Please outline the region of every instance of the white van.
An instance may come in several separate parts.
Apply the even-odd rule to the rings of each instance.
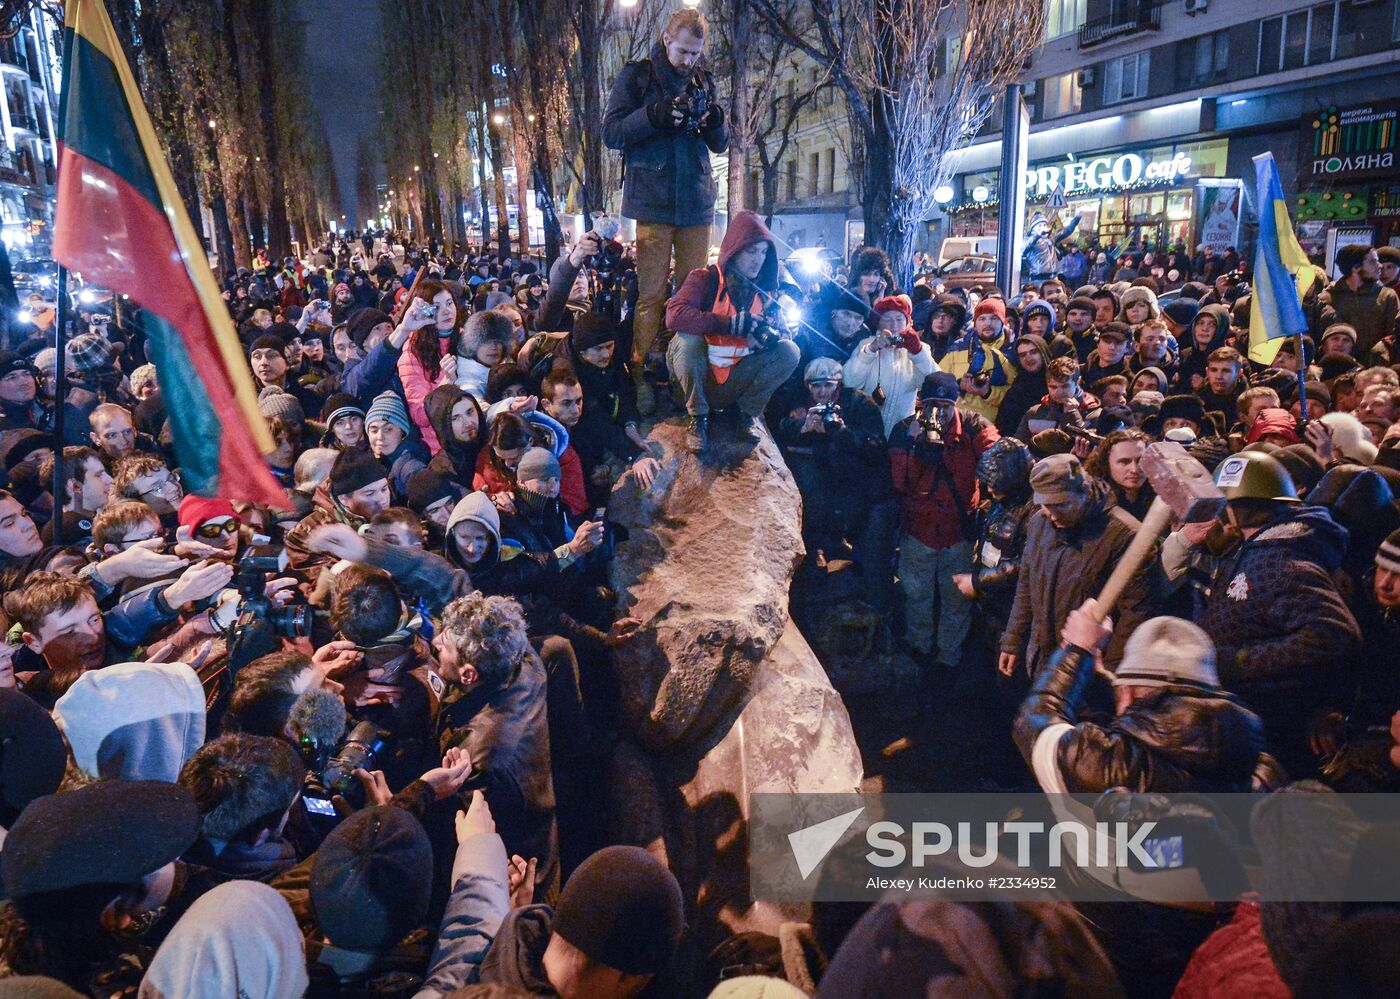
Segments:
[[[943,242],[940,248],[937,263],[939,269],[952,260],[965,256],[982,255],[995,257],[997,250],[997,237],[948,237]]]

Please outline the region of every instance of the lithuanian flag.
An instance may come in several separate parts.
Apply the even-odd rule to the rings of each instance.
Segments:
[[[258,407],[251,372],[202,247],[183,204],[138,89],[101,0],[67,0],[53,257],[89,282],[129,296],[146,311],[147,352],[159,371],[160,386],[186,488],[192,492],[285,507],[288,500],[261,457],[274,446]]]

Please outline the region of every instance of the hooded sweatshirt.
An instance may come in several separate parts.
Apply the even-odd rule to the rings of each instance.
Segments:
[[[996,422],[997,429],[1004,436],[1013,435],[1026,412],[1040,401],[1047,391],[1046,371],[1051,359],[1049,347],[1044,338],[1036,334],[1025,334],[1017,341],[1034,345],[1041,357],[1041,369],[1031,375],[1022,368],[1019,358],[1013,354],[1011,359],[1017,370],[1016,378],[1002,400]]]
[[[175,925],[153,958],[139,990],[139,999],[300,999],[308,987],[308,978],[300,931],[290,905],[277,889],[252,881],[232,881],[213,888],[195,901]]]
[[[205,700],[202,686],[194,670],[182,663],[153,663],[131,662],[84,673],[55,704],[54,719],[71,746],[76,765],[88,776],[100,779],[157,780],[175,782],[182,766],[205,741]]]
[[[487,424],[486,416],[476,398],[453,383],[436,387],[426,398],[424,407],[440,448],[430,463],[431,468],[463,486],[469,486],[475,471],[477,458],[484,444]],[[451,414],[457,403],[464,399],[470,400],[477,413],[478,421],[478,433],[476,439],[468,443],[458,442],[451,433]]]
[[[667,305],[666,325],[680,335],[702,336],[706,340],[711,371],[716,382],[722,384],[728,379],[731,369],[751,352],[748,335],[735,335],[733,321],[741,310],[756,316],[763,315],[765,301],[757,292],[748,302],[734,301],[727,283],[726,272],[729,263],[736,253],[757,242],[766,243],[767,253],[753,286],[771,296],[778,287],[778,255],[774,238],[757,213],[743,210],[732,219],[722,241],[717,264],[692,271]]]
[[[1202,306],[1193,323],[1203,316],[1208,316],[1215,322],[1215,332],[1206,349],[1196,348],[1193,329],[1184,334],[1184,341],[1190,345],[1181,350],[1177,377],[1181,392],[1193,391],[1199,387],[1193,380],[1193,375],[1204,379],[1209,354],[1219,347],[1225,346],[1230,330],[1229,312],[1224,306],[1216,304]]]

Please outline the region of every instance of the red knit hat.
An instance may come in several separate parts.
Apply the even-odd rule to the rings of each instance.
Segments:
[[[907,322],[912,325],[912,304],[907,295],[892,295],[877,300],[872,307],[872,311],[877,314],[888,312],[901,312],[905,317]]]
[[[1260,440],[1266,435],[1274,435],[1289,439],[1290,443],[1301,443],[1296,430],[1296,421],[1289,411],[1279,408],[1265,408],[1259,415],[1251,426],[1246,436],[1246,443],[1251,444]]]
[[[221,498],[208,498],[190,494],[182,500],[178,510],[178,521],[181,527],[186,527],[193,535],[208,521],[220,516],[236,517],[237,515],[229,500]]]
[[[1006,318],[1006,309],[1004,301],[1000,298],[988,297],[978,302],[973,312],[974,321],[979,316],[990,314],[995,316],[1005,324]]]

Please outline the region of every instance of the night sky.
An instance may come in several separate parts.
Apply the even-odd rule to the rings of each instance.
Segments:
[[[308,92],[320,110],[332,146],[342,203],[340,213],[347,215],[347,225],[355,226],[355,170],[356,144],[360,136],[366,136],[376,143],[386,141],[379,127],[381,60],[379,46],[381,23],[378,0],[297,0],[298,9],[308,22],[307,37],[308,60],[304,70]]]

